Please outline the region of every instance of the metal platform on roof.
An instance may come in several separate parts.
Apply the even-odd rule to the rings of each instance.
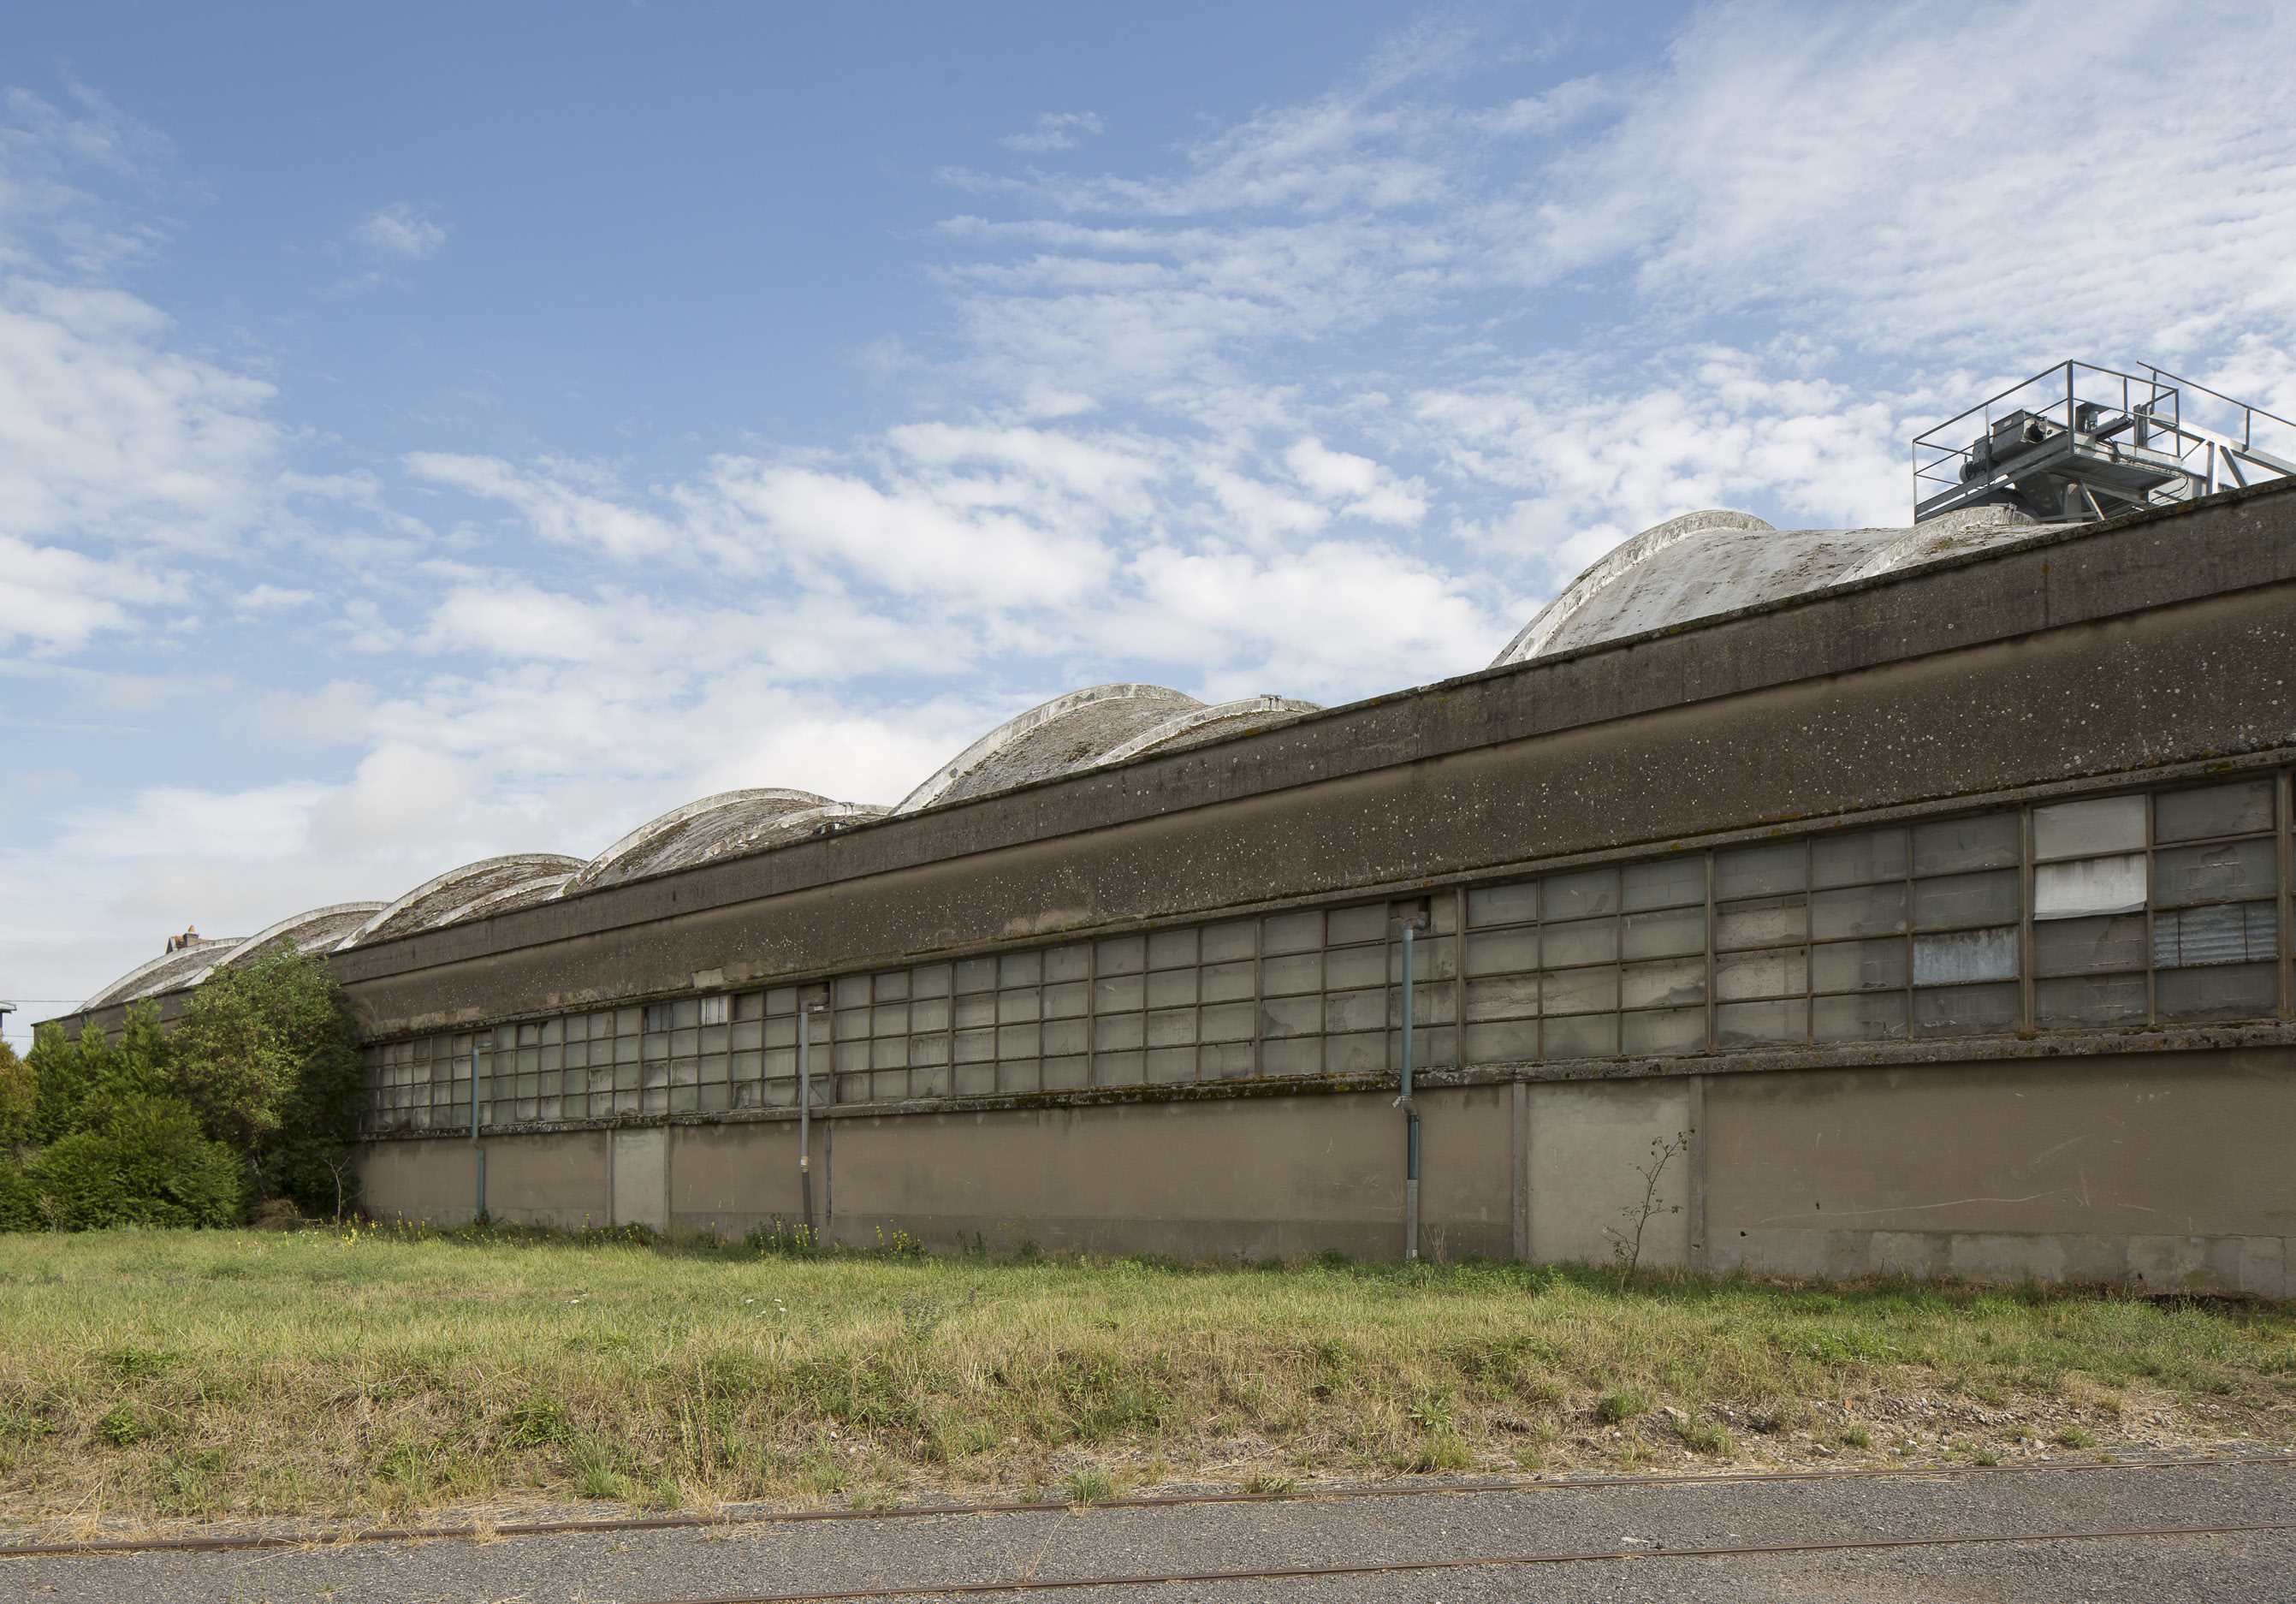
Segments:
[[[1915,522],[1966,507],[2003,504],[2046,522],[2083,522],[2141,507],[2161,506],[2265,480],[2296,476],[2296,424],[2146,364],[2133,374],[2070,360],[2004,391],[1915,438],[1913,448]]]

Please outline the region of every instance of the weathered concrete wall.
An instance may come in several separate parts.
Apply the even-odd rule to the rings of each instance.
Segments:
[[[2296,1128],[2296,1051],[2266,1050],[1710,1077],[1705,1090],[1708,1263],[1795,1274],[1959,1274],[1980,1279],[2131,1280],[2161,1289],[2229,1288],[2280,1297],[2289,1292],[2287,1239],[2296,1234],[2296,1182],[2288,1133]]]
[[[1632,1077],[1425,1090],[1422,1250],[1431,1257],[1509,1256],[1517,1250],[1517,1199],[1529,1259],[1605,1263],[1638,1213],[1652,1145],[1695,1129],[1691,1148],[1661,1172],[1643,1260],[1797,1275],[1906,1272],[1995,1280],[2062,1279],[2296,1296],[2296,1178],[2286,1134],[2296,1126],[2296,1048],[1833,1070]],[[1402,1121],[1385,1093],[840,1116],[814,1122],[815,1207],[827,1239],[867,1247],[902,1233],[937,1251],[967,1243],[1205,1258],[1286,1256],[1334,1249],[1367,1259],[1400,1255]],[[489,1201],[496,1218],[573,1226],[613,1220],[715,1230],[726,1237],[801,1219],[794,1121],[630,1128],[607,1132],[489,1139]],[[370,1212],[455,1223],[470,1217],[472,1160],[467,1142],[377,1142],[364,1151]]]
[[[1529,1087],[1529,1257],[1538,1262],[1610,1263],[1616,1245],[1627,1242],[1642,1227],[1641,1263],[1650,1267],[1680,1265],[1690,1262],[1697,1150],[1669,1156],[1660,1164],[1665,1146],[1693,1130],[1692,1087],[1685,1079],[1645,1079],[1549,1083]],[[1658,1188],[1649,1197],[1653,1212],[1644,1221],[1644,1171],[1659,1165]]]

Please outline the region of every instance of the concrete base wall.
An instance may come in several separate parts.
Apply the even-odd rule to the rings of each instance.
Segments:
[[[2296,1118],[2296,1049],[2272,1049],[1840,1070],[1635,1077],[1423,1090],[1423,1254],[1604,1263],[1640,1224],[1644,1263],[1796,1275],[1876,1274],[2121,1281],[2161,1290],[2236,1290],[2278,1297],[2296,1293],[2296,1172],[2287,1160]],[[862,1247],[906,1238],[939,1252],[970,1245],[1253,1259],[1337,1250],[1364,1259],[1400,1256],[1404,1125],[1390,1093],[837,1116],[811,1123],[814,1222],[825,1240]],[[488,1137],[488,1202],[496,1219],[572,1226],[609,1221],[741,1234],[805,1220],[793,1120]],[[371,1213],[455,1223],[471,1217],[472,1159],[467,1140],[378,1142],[364,1151],[365,1202]],[[1648,1184],[1654,1152],[1693,1132]]]

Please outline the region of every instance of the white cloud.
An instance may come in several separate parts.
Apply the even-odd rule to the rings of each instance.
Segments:
[[[999,143],[1009,149],[1028,152],[1049,152],[1075,149],[1086,138],[1099,135],[1105,127],[1100,116],[1088,111],[1070,113],[1042,113],[1034,128],[1029,132],[1004,136]]]
[[[415,260],[426,259],[447,242],[447,231],[409,203],[400,202],[381,208],[362,219],[353,229],[354,239],[380,253]]]

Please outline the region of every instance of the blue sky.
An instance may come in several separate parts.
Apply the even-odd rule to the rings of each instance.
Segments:
[[[1136,678],[1215,699],[1267,691],[1332,703],[1481,666],[1555,587],[1615,541],[1681,510],[1729,505],[1794,526],[1903,522],[1910,433],[2050,360],[2153,361],[2296,413],[2296,90],[2283,70],[2296,26],[2266,5],[1251,5],[1248,6],[17,5],[0,34],[0,998],[77,999],[158,950],[170,930],[244,934],[308,906],[393,896],[455,863],[512,850],[594,853],[642,819],[711,790],[776,784],[888,803],[997,720],[1075,686]]]

